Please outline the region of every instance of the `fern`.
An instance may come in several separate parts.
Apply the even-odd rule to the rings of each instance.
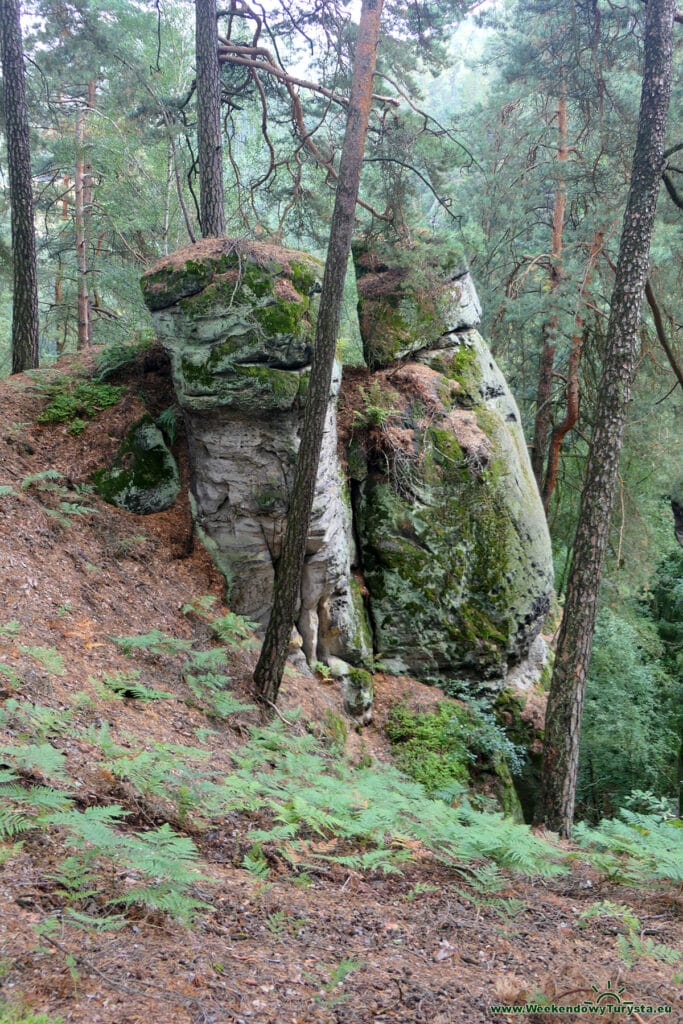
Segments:
[[[155,629],[146,634],[112,638],[126,655],[131,655],[139,651],[143,651],[155,655],[172,655],[189,651],[192,646],[192,641],[171,636]]]
[[[194,614],[207,620],[212,618],[213,614],[213,609],[218,600],[216,596],[212,595],[203,595],[192,599],[181,607],[184,615]]]
[[[11,620],[0,627],[0,640],[12,639],[18,635],[21,631],[21,625],[18,620]]]
[[[54,483],[54,481],[66,479],[62,473],[54,469],[48,469],[26,476],[21,482],[21,486],[22,490],[27,490],[32,486],[37,485],[39,489],[55,489],[54,487],[50,488],[49,485]]]
[[[17,496],[17,492],[9,485],[0,485],[0,497],[9,496]]]
[[[0,756],[15,768],[28,773],[38,773],[48,778],[63,780],[67,779],[64,754],[49,743],[42,744],[14,745],[8,745],[0,746]]]
[[[28,654],[41,664],[46,670],[54,674],[60,675],[64,674],[66,670],[63,657],[56,649],[51,647],[31,646],[26,646],[20,645],[19,649],[24,653]]]
[[[636,883],[664,881],[671,881],[678,884],[683,883],[683,819],[662,820],[659,815],[642,815],[622,808],[619,819],[603,820],[597,827],[592,829],[582,823],[576,826],[575,837],[579,844],[594,851],[593,862],[610,877],[619,878]]]
[[[139,681],[140,672],[136,670],[125,672],[118,672],[104,675],[104,681],[107,688],[115,695],[124,698],[151,701],[169,699],[175,699],[175,694],[146,686]]]
[[[259,628],[259,624],[229,611],[224,616],[214,619],[211,623],[211,629],[219,639],[230,647],[249,648],[256,646],[256,642],[251,634]]]

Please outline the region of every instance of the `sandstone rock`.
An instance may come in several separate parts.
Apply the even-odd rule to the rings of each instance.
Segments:
[[[414,361],[371,375],[377,389],[385,395],[387,411],[385,421],[354,427],[352,439],[356,522],[377,652],[384,661],[404,663],[412,674],[440,679],[464,676],[477,679],[480,688],[498,688],[509,666],[525,658],[549,607],[553,578],[551,551],[545,518],[530,464],[516,403],[485,342],[475,330],[460,329],[434,338],[414,355]]]
[[[257,242],[211,239],[180,251],[145,275],[142,286],[160,340],[171,356],[176,393],[185,415],[192,470],[191,483],[199,527],[210,540],[226,578],[231,608],[266,625],[270,610],[275,563],[280,554],[297,451],[314,336],[315,297],[321,265],[305,254]],[[301,591],[297,627],[308,664],[337,654],[360,664],[371,656],[371,642],[363,605],[355,593],[351,572],[356,557],[349,500],[337,456],[336,401],[341,373],[337,367],[330,396]]]

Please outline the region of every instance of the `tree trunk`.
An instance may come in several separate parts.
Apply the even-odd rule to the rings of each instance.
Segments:
[[[200,216],[202,237],[222,237],[225,233],[221,123],[220,119],[221,97],[221,76],[218,51],[216,0],[195,0],[196,22],[196,77],[197,99],[197,131],[200,195]]]
[[[579,293],[578,306],[574,321],[574,326],[567,371],[566,394],[566,410],[565,417],[552,431],[549,448],[545,481],[542,492],[543,507],[547,513],[557,480],[561,447],[565,436],[578,423],[580,407],[580,396],[579,373],[585,335],[585,323],[582,310],[587,298],[591,276],[602,249],[604,231],[601,227],[594,236],[584,277]]]
[[[544,339],[540,358],[536,402],[536,415],[531,457],[532,467],[540,493],[543,486],[543,472],[546,450],[550,433],[552,408],[552,385],[554,368],[555,348],[551,341],[558,327],[558,316],[554,315],[544,329]],[[550,287],[555,292],[563,277],[562,257],[564,221],[567,200],[565,182],[560,175],[554,194],[551,241]],[[563,79],[557,109],[557,126],[558,136],[556,156],[561,168],[569,157],[566,85]]]
[[[1,0],[0,5],[0,55],[3,75],[7,154],[11,203],[11,228],[13,267],[12,374],[39,366],[39,338],[37,270],[29,131],[25,89],[23,55],[19,0]]]
[[[272,610],[262,649],[254,675],[257,698],[265,704],[272,704],[276,701],[285,664],[292,627],[300,597],[300,587],[326,413],[328,407],[346,271],[355,221],[355,212],[372,96],[372,89],[383,0],[363,0],[355,52],[353,77],[323,281],[310,380],[300,444],[281,557],[276,571]]]
[[[636,363],[638,333],[658,191],[664,164],[664,142],[671,87],[672,42],[674,0],[649,0],[646,21],[643,78],[638,131],[611,305],[602,377],[597,400],[596,423],[589,454],[573,556],[546,717],[541,814],[546,826],[569,837],[573,821],[583,700],[595,623],[599,586],[603,570],[627,410]]]
[[[90,242],[92,218],[92,168],[87,149],[87,140],[86,117],[84,111],[79,108],[76,124],[77,157],[75,171],[75,236],[77,255],[78,277],[78,333],[77,348],[81,350],[89,347],[92,342],[92,315],[90,293]],[[88,84],[86,107],[87,112],[95,108],[96,81],[92,79]]]

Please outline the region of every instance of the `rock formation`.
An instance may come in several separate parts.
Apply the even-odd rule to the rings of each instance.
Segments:
[[[358,255],[360,318],[368,370],[352,372],[341,387],[346,427],[340,450],[348,470],[345,479],[337,453],[336,401],[341,375],[336,373],[327,421],[297,625],[308,662],[328,661],[345,688],[347,708],[366,718],[371,695],[368,672],[350,672],[348,665],[370,665],[371,653],[423,676],[503,679],[509,665],[524,658],[547,610],[552,580],[549,540],[514,400],[476,326],[480,310],[470,275],[436,276],[428,289],[412,287],[406,272]],[[211,239],[187,248],[160,263],[143,278],[143,291],[160,340],[171,355],[175,386],[187,425],[197,523],[209,539],[225,575],[232,609],[266,623],[270,605],[274,568],[281,546],[309,372],[320,264],[304,254],[261,243]]]
[[[374,369],[371,386],[382,398],[385,414],[351,432],[349,471],[376,647],[395,670],[403,667],[421,676],[450,679],[459,676],[500,681],[509,666],[525,657],[548,611],[553,579],[551,551],[546,522],[531,469],[517,405],[484,340],[474,328],[479,319],[479,305],[471,278],[462,272],[453,278],[432,273],[425,286],[423,266],[418,275],[357,253],[360,320],[366,363]],[[412,332],[418,335],[419,345],[411,343]]]
[[[279,555],[298,444],[314,334],[315,305],[321,266],[306,254],[252,241],[205,240],[165,260],[143,278],[143,293],[152,312],[157,335],[171,356],[174,384],[185,418],[190,452],[191,484],[199,528],[208,536],[227,581],[229,602],[234,610],[266,625],[270,607],[275,563]],[[297,625],[309,665],[334,655],[359,665],[371,658],[372,646],[362,601],[352,570],[356,560],[349,502],[336,451],[336,397],[341,375],[338,369],[329,406],[301,594],[301,605]]]

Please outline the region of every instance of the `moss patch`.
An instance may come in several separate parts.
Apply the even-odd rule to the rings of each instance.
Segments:
[[[149,514],[159,512],[171,506],[179,494],[180,484],[178,469],[174,459],[164,442],[163,436],[151,417],[147,413],[131,427],[120,448],[112,468],[98,471],[93,478],[97,491],[106,501],[119,507],[138,514]]]

